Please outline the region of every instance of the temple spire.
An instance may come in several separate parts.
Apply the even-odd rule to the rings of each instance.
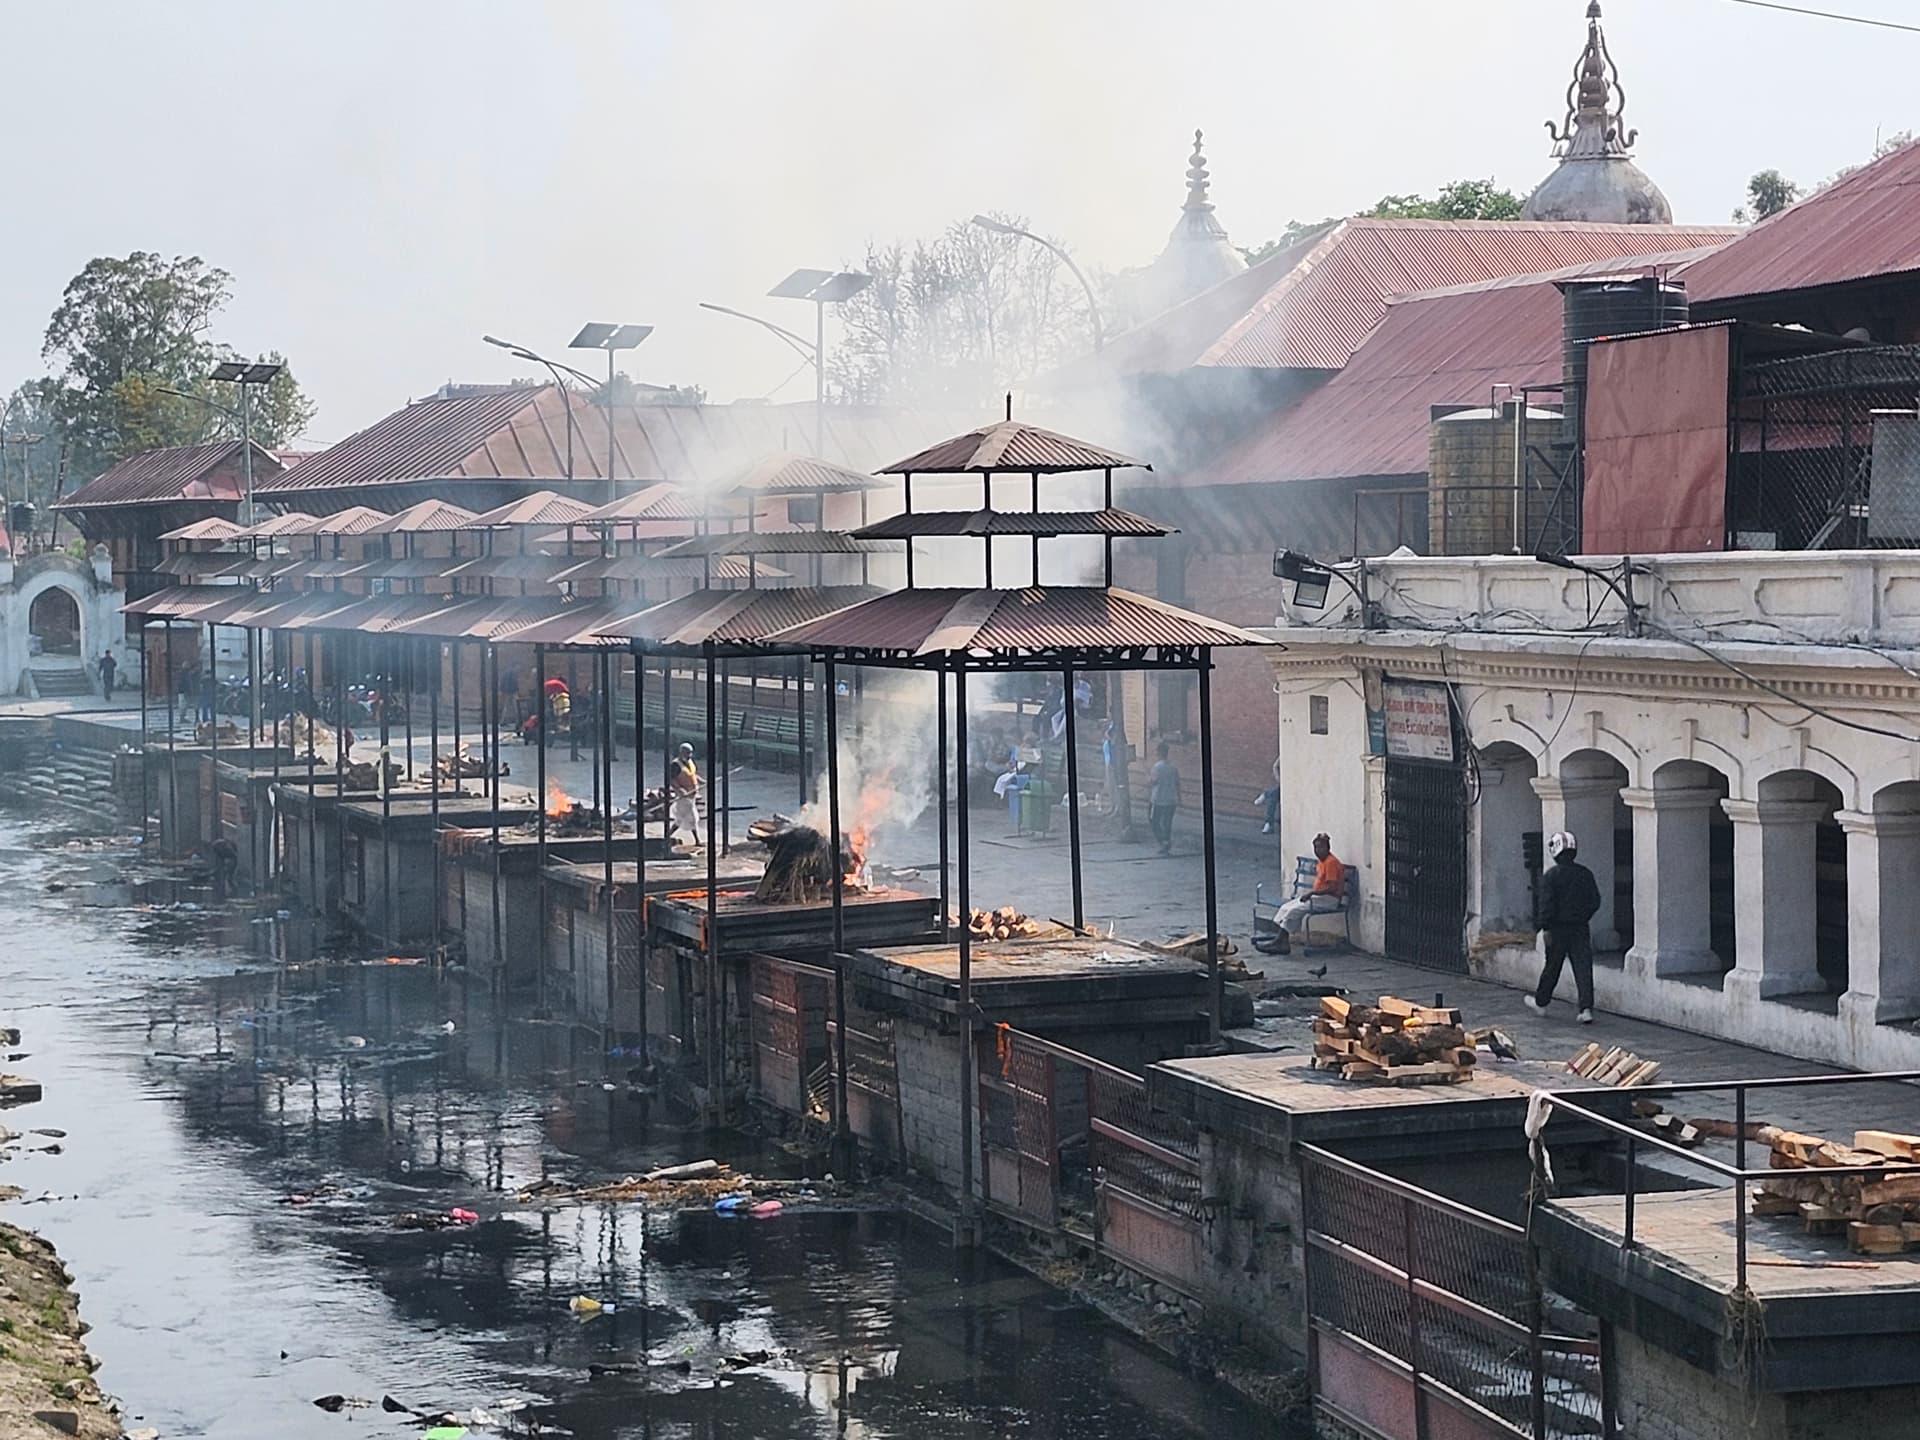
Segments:
[[[1671,207],[1659,189],[1629,157],[1638,132],[1625,127],[1626,92],[1603,30],[1601,0],[1590,0],[1586,7],[1587,37],[1566,92],[1566,114],[1562,123],[1546,122],[1558,166],[1531,195],[1522,210],[1528,220],[1671,224]]]
[[[1188,212],[1200,211],[1211,212],[1213,207],[1208,198],[1210,184],[1208,167],[1204,156],[1202,130],[1196,129],[1194,133],[1194,143],[1187,170],[1188,192],[1184,208]]]

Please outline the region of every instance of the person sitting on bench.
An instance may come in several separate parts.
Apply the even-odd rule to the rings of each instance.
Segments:
[[[1323,832],[1314,837],[1312,848],[1317,861],[1313,890],[1307,895],[1290,900],[1280,907],[1276,916],[1278,922],[1288,933],[1297,934],[1304,929],[1311,914],[1337,911],[1345,900],[1347,881],[1347,867],[1332,854],[1329,836]]]

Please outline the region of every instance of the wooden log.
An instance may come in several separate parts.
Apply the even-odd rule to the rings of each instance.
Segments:
[[[1855,1131],[1853,1146],[1856,1150],[1867,1151],[1897,1159],[1920,1161],[1920,1136],[1873,1130]]]
[[[1800,1210],[1805,1230],[1811,1234],[1839,1234],[1850,1221],[1845,1214],[1835,1212],[1817,1204],[1802,1203]]]
[[[1663,1113],[1653,1117],[1652,1127],[1656,1132],[1673,1143],[1690,1148],[1702,1144],[1702,1137],[1698,1131],[1677,1116]]]
[[[1862,1184],[1861,1199],[1863,1204],[1870,1206],[1888,1203],[1920,1204],[1920,1172],[1914,1172],[1867,1180]]]
[[[1825,1142],[1821,1137],[1781,1130],[1767,1137],[1767,1143],[1775,1153],[1786,1154],[1803,1165],[1811,1165],[1815,1154]]]
[[[1773,1194],[1765,1191],[1755,1193],[1752,1208],[1753,1213],[1757,1216],[1797,1216],[1800,1212],[1800,1202],[1790,1196]]]
[[[1404,1018],[1417,1017],[1421,1007],[1414,1003],[1395,996],[1382,995],[1377,1007],[1383,1013]]]
[[[1686,1122],[1705,1136],[1713,1138],[1730,1139],[1737,1138],[1738,1128],[1734,1121],[1711,1117],[1693,1117]],[[1761,1130],[1768,1128],[1758,1122],[1749,1122],[1746,1126],[1746,1138],[1751,1141],[1761,1141]]]
[[[1637,1066],[1628,1071],[1616,1083],[1623,1088],[1629,1088],[1650,1083],[1658,1074],[1661,1068],[1661,1062],[1650,1060],[1640,1062]]]
[[[1598,1061],[1602,1053],[1601,1048],[1598,1044],[1590,1042],[1566,1062],[1566,1068],[1573,1073],[1584,1076]]]
[[[1902,1230],[1909,1246],[1920,1246],[1920,1221],[1907,1220],[1902,1223]]]
[[[1872,1224],[1855,1220],[1847,1226],[1847,1237],[1849,1248],[1858,1253],[1875,1254],[1894,1254],[1904,1252],[1907,1242],[1901,1226]]]
[[[1343,998],[1335,996],[1323,996],[1320,1000],[1321,1011],[1323,1016],[1334,1023],[1343,1025],[1347,1023],[1351,1007],[1350,1002]]]

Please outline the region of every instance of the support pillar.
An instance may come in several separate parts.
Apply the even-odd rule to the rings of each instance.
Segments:
[[[1820,802],[1809,800],[1726,800],[1720,802],[1734,824],[1735,906],[1740,919],[1735,969],[1727,975],[1722,988],[1730,998],[1765,998],[1821,992],[1827,987],[1817,968],[1816,931],[1815,831],[1828,810]]]
[[[1620,796],[1633,812],[1634,944],[1625,957],[1627,972],[1644,979],[1719,972],[1723,963],[1711,946],[1711,886],[1710,833],[1712,812],[1722,799],[1717,788],[1688,787],[1661,789],[1622,789]]]
[[[1594,874],[1602,902],[1590,925],[1595,951],[1617,951],[1622,945],[1616,918],[1616,869],[1614,836],[1617,798],[1623,789],[1618,779],[1611,776],[1537,776],[1530,782],[1541,801],[1543,832],[1548,835],[1560,830],[1572,833],[1578,842],[1579,858]]]
[[[1920,812],[1872,813],[1841,811],[1835,817],[1846,834],[1849,913],[1848,958],[1849,989],[1838,1000],[1841,1019],[1856,1028],[1920,1017]]]

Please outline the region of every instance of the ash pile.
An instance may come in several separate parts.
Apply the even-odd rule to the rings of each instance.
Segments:
[[[748,837],[764,845],[769,855],[755,892],[756,901],[769,904],[813,903],[830,900],[835,866],[829,836],[812,827],[777,816],[753,823]],[[842,877],[845,892],[860,888],[857,876],[860,862],[857,853],[843,835],[837,871]]]

